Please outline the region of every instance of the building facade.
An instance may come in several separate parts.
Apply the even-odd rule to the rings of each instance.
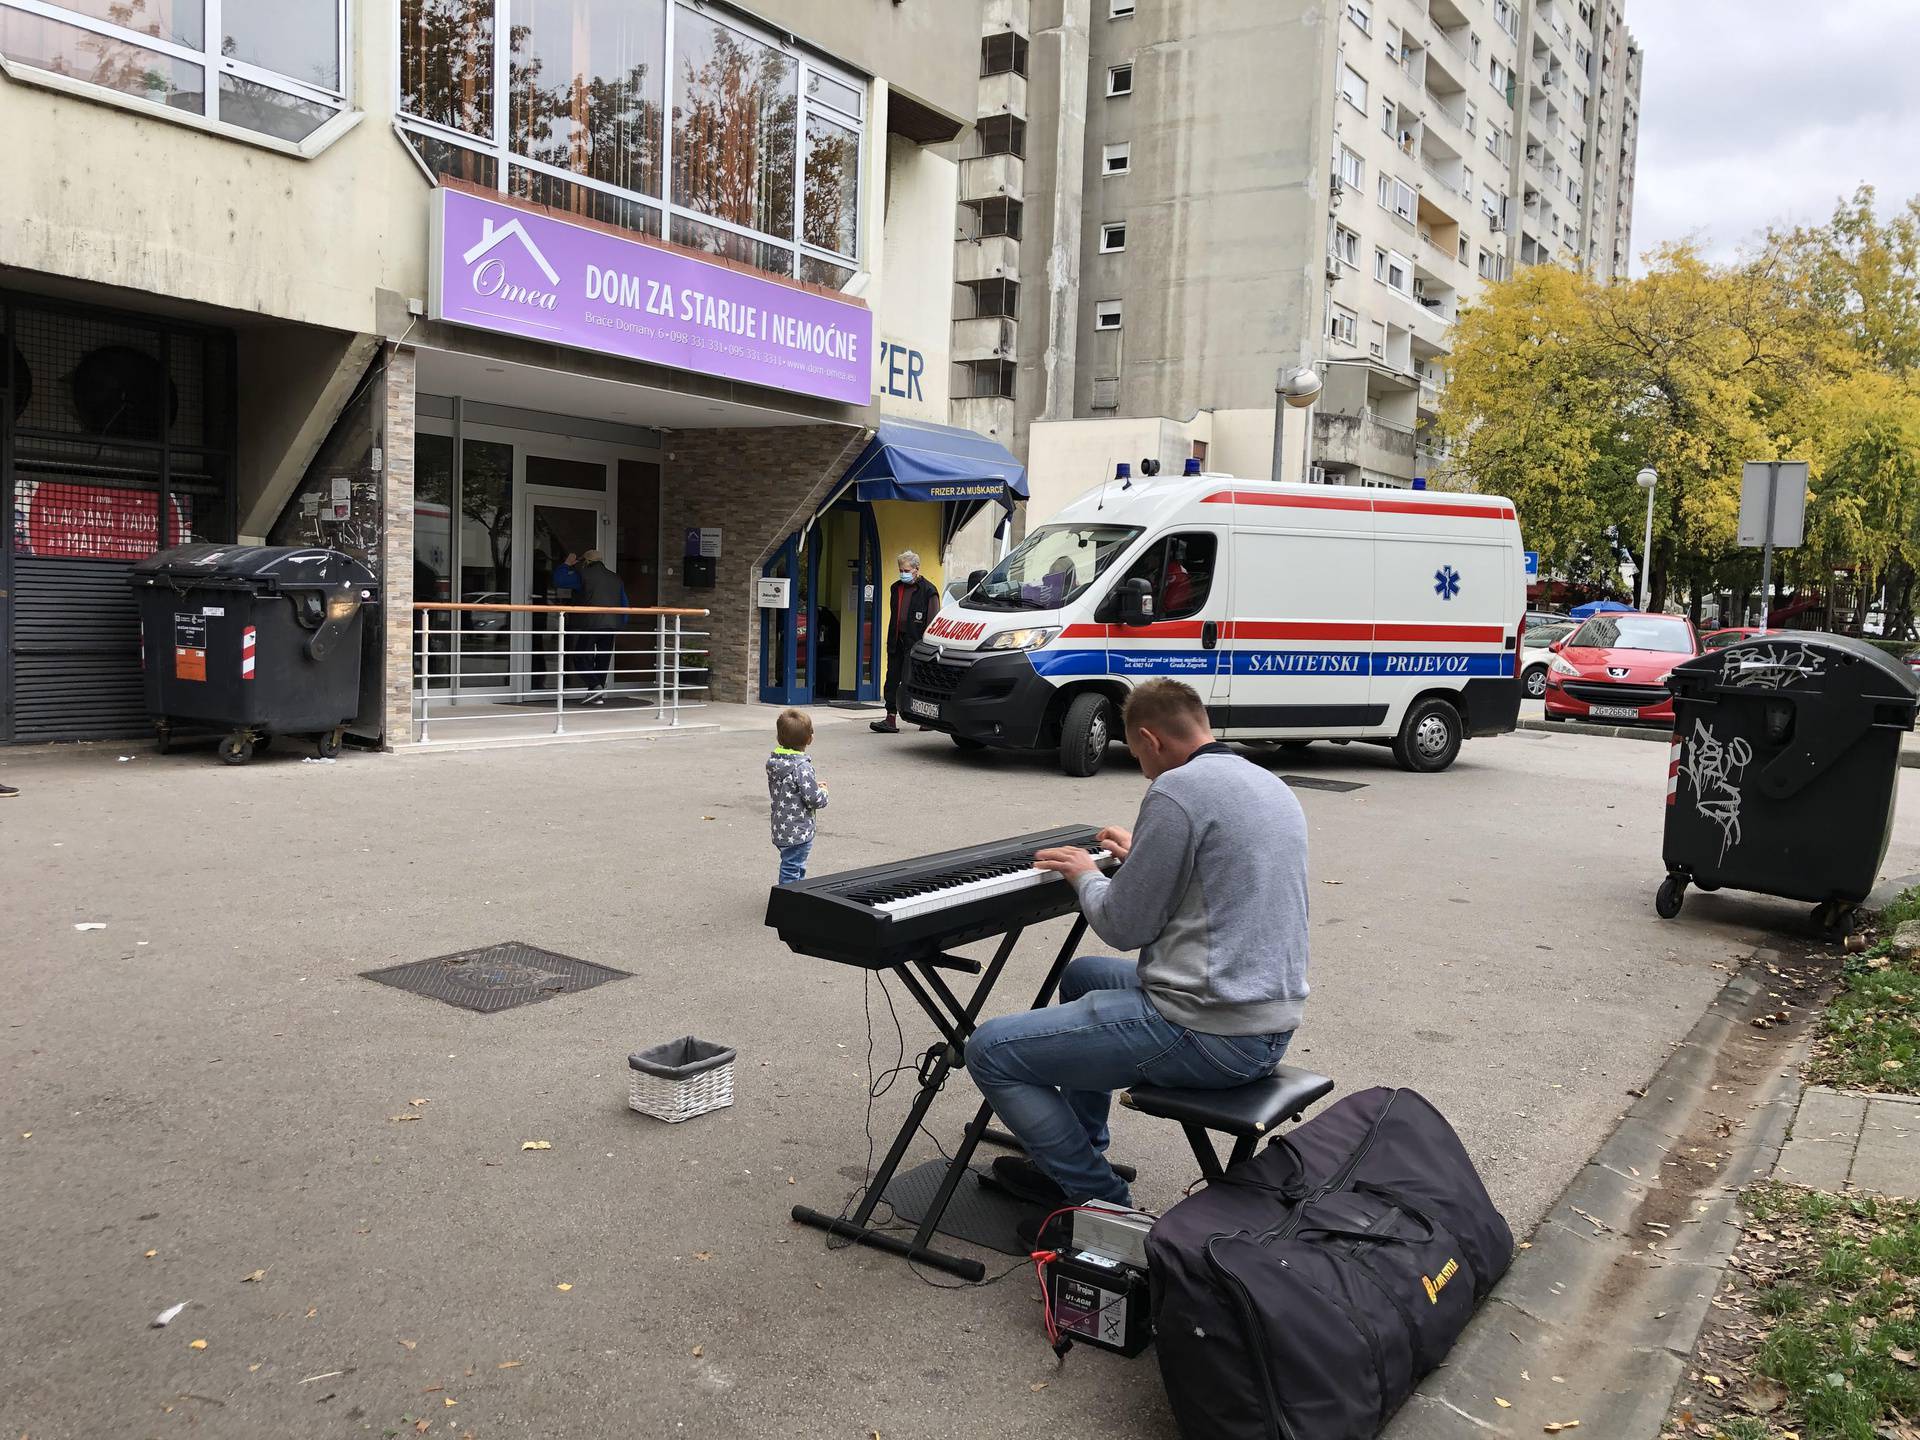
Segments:
[[[915,0],[471,0],[0,0],[0,134],[7,136],[9,197],[0,211],[0,511],[13,519],[0,559],[0,743],[135,733],[145,725],[127,567],[159,546],[193,540],[329,545],[367,558],[380,575],[384,699],[357,728],[404,744],[423,651],[451,650],[461,683],[508,701],[556,683],[540,617],[415,619],[413,603],[538,603],[567,597],[553,572],[568,551],[601,550],[634,602],[710,609],[699,657],[717,699],[802,701],[879,692],[882,558],[916,548],[938,582],[943,547],[989,495],[851,483],[849,467],[889,424],[948,421],[958,141],[977,115],[979,7]],[[762,610],[754,581],[788,577],[791,604]]]
[[[981,112],[964,150],[954,353],[956,410],[980,431],[1005,437],[1031,469],[1030,523],[1129,460],[1175,467],[1193,455],[1217,471],[1365,485],[1410,485],[1440,465],[1425,436],[1445,386],[1449,333],[1461,302],[1517,265],[1560,262],[1609,278],[1627,268],[1641,60],[1616,0],[1046,0],[991,0],[982,47]],[[1325,386],[1311,412],[1285,412],[1276,461],[1275,384],[1303,364],[1319,370]]]

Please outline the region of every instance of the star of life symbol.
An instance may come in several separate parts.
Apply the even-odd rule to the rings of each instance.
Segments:
[[[1444,601],[1453,599],[1459,592],[1461,587],[1461,578],[1451,565],[1445,565],[1434,573],[1435,594]]]

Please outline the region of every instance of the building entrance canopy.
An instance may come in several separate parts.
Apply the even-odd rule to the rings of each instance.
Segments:
[[[924,422],[885,418],[847,474],[860,501],[901,500],[938,502],[996,500],[1010,511],[1015,500],[1028,495],[1026,470],[1005,447],[970,430]]]

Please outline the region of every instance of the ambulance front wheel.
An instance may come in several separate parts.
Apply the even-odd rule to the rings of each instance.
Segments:
[[[1063,772],[1080,779],[1096,774],[1104,761],[1113,731],[1113,706],[1106,696],[1087,691],[1075,697],[1069,705],[1062,723],[1060,759]]]
[[[1393,755],[1402,769],[1419,773],[1431,773],[1446,769],[1457,756],[1463,740],[1461,715],[1452,704],[1438,697],[1428,697],[1417,701],[1410,707],[1392,744]]]

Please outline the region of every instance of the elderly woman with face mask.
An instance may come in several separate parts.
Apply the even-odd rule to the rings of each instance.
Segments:
[[[871,722],[870,728],[877,733],[898,733],[898,694],[909,663],[909,651],[919,642],[940,607],[938,589],[920,574],[920,557],[910,549],[897,555],[898,577],[890,587],[884,696],[886,711],[885,719]]]

